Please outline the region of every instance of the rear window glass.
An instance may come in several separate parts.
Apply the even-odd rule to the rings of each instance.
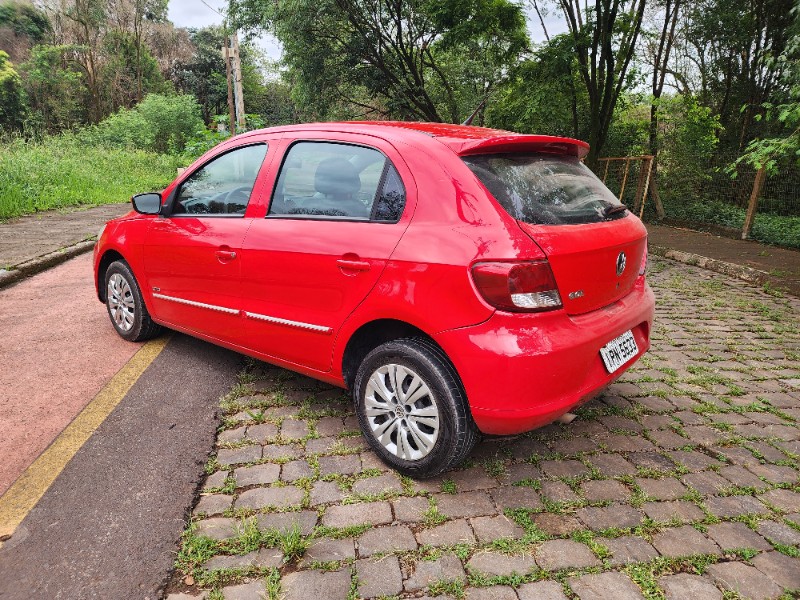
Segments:
[[[515,219],[534,224],[567,224],[600,222],[621,217],[625,214],[624,206],[592,172],[575,157],[540,154],[516,153],[466,156],[463,160],[505,210]]]

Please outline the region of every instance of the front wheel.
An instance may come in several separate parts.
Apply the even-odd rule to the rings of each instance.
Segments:
[[[106,295],[106,305],[112,324],[119,335],[126,340],[135,342],[147,340],[161,333],[161,326],[153,322],[144,303],[138,283],[127,263],[120,260],[112,263],[108,268],[105,275]]]
[[[405,475],[421,479],[435,476],[462,462],[478,440],[478,433],[471,416],[466,398],[454,367],[439,348],[429,341],[416,338],[394,340],[379,346],[366,356],[355,377],[354,396],[361,429],[369,444],[385,463]]]

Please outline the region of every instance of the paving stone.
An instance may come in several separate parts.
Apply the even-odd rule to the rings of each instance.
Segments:
[[[588,469],[583,463],[577,460],[549,460],[540,462],[540,467],[544,474],[551,477],[579,477],[588,474]]]
[[[251,552],[244,555],[219,555],[212,558],[202,566],[210,571],[221,569],[253,567],[278,568],[283,565],[283,556],[282,551],[278,548],[261,548],[260,550]]]
[[[706,471],[708,472],[693,473],[683,476],[681,480],[684,483],[694,489],[702,495],[706,496],[716,494],[730,487],[730,482],[713,471]]]
[[[631,535],[617,538],[610,538],[596,539],[599,543],[607,547],[611,553],[610,564],[616,566],[639,562],[646,562],[657,557],[658,553],[652,545],[640,537]]]
[[[776,583],[782,587],[791,590],[800,590],[800,559],[790,557],[784,554],[777,552],[765,552],[750,560],[754,567],[766,575]]]
[[[302,489],[294,486],[284,486],[282,487],[264,487],[254,488],[246,491],[241,494],[236,501],[236,508],[261,509],[267,507],[287,508],[301,503],[304,497],[304,493]]]
[[[506,483],[511,484],[523,481],[537,481],[542,478],[541,471],[533,465],[529,463],[517,463],[508,467],[504,480]]]
[[[203,489],[206,491],[211,489],[224,487],[225,483],[225,479],[229,476],[227,471],[217,471],[210,475],[209,475],[204,483]]]
[[[263,458],[267,460],[289,460],[302,457],[304,452],[302,446],[298,444],[269,444],[263,447]]]
[[[278,427],[271,423],[262,423],[264,424],[251,425],[247,427],[247,438],[248,438],[263,444],[267,439],[275,438],[278,434]]]
[[[260,460],[262,456],[262,447],[259,445],[252,445],[234,449],[219,449],[217,455],[217,462],[223,466],[228,466],[236,464],[248,463]]]
[[[768,486],[749,470],[742,466],[738,465],[730,465],[720,469],[719,474],[726,479],[733,485],[743,487],[752,487],[757,489],[761,489]]]
[[[422,530],[417,533],[417,539],[420,545],[441,546],[450,546],[463,543],[470,544],[475,544],[475,539],[472,530],[466,521],[462,519],[458,519],[427,529]]]
[[[264,514],[256,516],[258,527],[262,530],[275,530],[281,533],[285,533],[295,527],[299,529],[302,535],[310,535],[316,526],[318,515],[315,511],[303,510],[302,511],[278,513]]]
[[[702,471],[712,466],[723,465],[720,461],[709,456],[700,450],[685,451],[683,450],[674,450],[666,453],[675,462],[685,467],[692,472]]]
[[[568,456],[576,455],[584,453],[594,452],[598,450],[598,445],[597,440],[584,437],[575,437],[566,439],[557,439],[549,444],[553,452]]]
[[[434,496],[440,513],[452,518],[458,518],[482,516],[497,514],[497,510],[494,503],[488,494],[484,491],[476,491],[472,492],[466,492],[455,495],[447,494],[438,494]]]
[[[498,482],[495,478],[488,475],[483,467],[472,467],[461,471],[452,472],[448,474],[455,484],[459,492],[489,489],[497,486]]]
[[[549,454],[549,449],[545,444],[538,440],[527,437],[520,437],[512,443],[509,447],[512,457],[517,460],[528,460]]]
[[[561,584],[555,581],[542,581],[532,583],[524,584],[517,589],[519,600],[568,600],[568,598],[564,593]]]
[[[636,468],[622,456],[615,454],[606,453],[604,454],[599,454],[589,457],[590,463],[602,474],[607,477],[615,477],[636,474]]]
[[[306,421],[287,418],[282,422],[280,430],[281,437],[285,439],[300,439],[306,437],[309,433],[308,423]]]
[[[759,463],[759,460],[746,448],[739,446],[725,447],[715,446],[709,449],[709,450],[725,457],[729,461],[735,464],[744,465],[754,465]]]
[[[503,514],[492,517],[477,517],[470,520],[471,525],[477,539],[480,544],[487,544],[492,542],[497,539],[506,538],[521,538],[525,533],[524,529]]]
[[[707,573],[719,585],[726,589],[737,593],[749,599],[756,600],[779,597],[783,590],[772,579],[754,567],[740,562],[728,562],[711,565],[707,568]]]
[[[588,507],[577,510],[577,517],[587,526],[594,531],[598,531],[612,527],[617,528],[623,528],[634,527],[640,524],[643,516],[641,512],[634,508],[628,505],[623,505],[616,504],[606,507]]]
[[[326,572],[314,570],[307,570],[297,571],[284,576],[281,581],[281,586],[285,600],[308,600],[312,598],[319,598],[342,599],[347,598],[351,583],[351,576],[349,568],[336,571]]]
[[[653,396],[637,398],[637,402],[652,411],[660,412],[673,410],[673,405],[665,399]]]
[[[317,433],[321,436],[336,436],[345,431],[343,419],[339,417],[324,417],[319,419],[316,425]]]
[[[758,550],[770,550],[771,546],[757,533],[743,523],[737,522],[725,522],[709,525],[707,534],[712,539],[725,551],[740,548],[752,548]]]
[[[705,513],[696,505],[688,501],[682,500],[675,501],[653,502],[646,502],[642,507],[646,515],[653,520],[659,522],[664,522],[676,519],[681,522],[689,522],[700,521],[705,517]]]
[[[327,508],[321,522],[326,526],[341,528],[357,525],[365,524],[378,525],[387,524],[393,521],[391,507],[388,502],[372,502],[370,503],[365,503],[345,505],[332,505]]]
[[[540,568],[549,571],[571,568],[586,568],[600,565],[600,561],[586,545],[572,540],[553,540],[545,542],[536,549],[535,556],[536,562]]]
[[[536,563],[532,555],[509,555],[491,551],[482,551],[475,553],[466,565],[472,570],[480,572],[490,576],[497,576],[501,577],[516,574],[523,575],[528,573],[536,567]]]
[[[758,523],[757,528],[758,533],[774,543],[789,545],[800,545],[800,531],[789,526],[784,523],[770,520],[763,520]]]
[[[652,430],[648,433],[650,437],[659,447],[672,450],[673,449],[678,449],[691,443],[691,441],[670,430]]]
[[[664,414],[646,414],[639,418],[645,430],[650,430],[671,429],[676,423],[676,422],[672,415]]]
[[[362,466],[362,470],[374,469],[382,471],[387,471],[388,469],[387,465],[373,452],[368,451],[359,454]]]
[[[384,597],[398,595],[403,589],[402,573],[399,564],[398,557],[388,556],[377,560],[365,559],[359,560],[355,563],[358,580],[358,592],[362,598]]]
[[[567,582],[581,600],[606,600],[610,598],[617,600],[641,600],[645,598],[636,584],[626,574],[615,572],[608,572],[599,574],[591,574],[576,578],[570,578]]]
[[[775,507],[783,512],[796,512],[800,511],[800,493],[785,489],[774,489],[758,496],[759,499],[768,504]]]
[[[257,581],[249,583],[241,584],[229,586],[222,588],[222,595],[225,600],[264,600],[267,596],[266,590],[263,581]]]
[[[661,555],[668,557],[681,557],[696,554],[721,554],[720,549],[711,541],[693,527],[686,525],[681,527],[666,529],[654,535],[652,544]]]
[[[503,486],[489,491],[489,493],[500,511],[507,509],[522,508],[537,510],[541,509],[543,505],[535,490],[526,486]]]
[[[310,466],[306,460],[296,460],[285,463],[281,468],[281,472],[280,479],[286,482],[293,482],[303,478],[314,478],[314,471]]]
[[[657,500],[677,500],[686,494],[688,490],[681,482],[674,478],[670,477],[666,477],[661,479],[636,478],[635,482],[646,495]]]
[[[581,485],[582,492],[587,501],[591,502],[614,501],[627,501],[630,497],[631,493],[625,485],[615,480],[593,480],[585,482]]]
[[[241,426],[234,429],[222,430],[217,437],[217,443],[226,443],[239,442],[245,439],[247,430],[247,426]]]
[[[313,506],[341,501],[345,497],[345,493],[340,489],[338,483],[334,481],[317,481],[314,484],[310,493],[310,505]]]
[[[400,522],[418,522],[423,520],[424,514],[429,508],[429,502],[427,498],[421,497],[405,497],[396,499],[391,502],[396,520]]]
[[[205,592],[201,592],[200,594],[196,595],[184,593],[171,593],[166,596],[166,600],[207,600],[208,594]]]
[[[305,554],[301,563],[301,567],[305,567],[314,562],[318,562],[341,561],[355,558],[355,544],[353,540],[349,538],[339,539],[321,538],[316,540],[310,545]]]
[[[195,532],[196,536],[203,536],[211,538],[215,540],[224,540],[238,536],[237,521],[231,518],[225,518],[219,517],[202,520],[197,523],[197,528]]]
[[[397,494],[402,493],[403,489],[400,481],[394,473],[387,473],[382,475],[358,480],[353,485],[352,490],[354,494],[364,495]]]
[[[193,515],[197,515],[201,514],[210,515],[220,514],[229,509],[232,505],[233,497],[229,495],[221,494],[209,494],[201,496],[201,497],[193,512]]]
[[[643,453],[657,449],[651,442],[639,436],[622,434],[612,434],[603,442],[608,450],[615,452],[638,453]]]
[[[725,436],[724,436],[709,426],[701,425],[694,426],[687,426],[683,428],[689,440],[697,444],[700,444],[706,446],[711,446],[725,439]]]
[[[356,454],[344,455],[326,456],[318,458],[320,474],[322,476],[337,474],[341,474],[345,475],[358,473],[361,469],[361,464],[360,457]]]
[[[768,509],[754,498],[750,496],[712,496],[707,499],[705,503],[707,508],[711,514],[720,518],[731,518],[747,514],[764,514],[769,513]]]
[[[473,587],[467,588],[465,596],[466,600],[517,600],[518,596],[512,587],[508,586],[491,586],[489,587]]]
[[[237,487],[244,487],[252,485],[261,485],[274,483],[278,480],[281,469],[280,465],[272,464],[262,464],[258,465],[237,468],[234,472]]]
[[[579,497],[566,483],[559,481],[543,481],[541,485],[541,490],[542,496],[552,502],[576,502],[581,501]]]
[[[719,589],[708,579],[702,576],[679,573],[680,574],[666,576],[659,578],[658,583],[665,593],[666,600],[687,600],[691,599],[714,600],[722,600],[723,596]]]
[[[627,459],[637,467],[658,472],[665,473],[674,470],[675,464],[665,456],[655,452],[632,452],[627,455]]]
[[[396,525],[392,526],[374,528],[367,531],[358,539],[358,552],[360,557],[368,557],[374,554],[383,553],[410,551],[417,549],[417,542],[413,533],[410,528],[404,525]]]
[[[532,520],[537,527],[549,535],[556,536],[566,536],[576,531],[584,529],[583,525],[576,517],[569,515],[563,515],[548,513],[541,513],[532,516]]]
[[[460,560],[453,553],[446,553],[436,560],[432,561],[420,560],[416,561],[413,574],[404,582],[404,589],[409,592],[419,591],[433,583],[439,581],[466,581],[466,574]]]

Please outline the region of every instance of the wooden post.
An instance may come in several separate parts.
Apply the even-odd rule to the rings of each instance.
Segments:
[[[640,210],[639,217],[642,218],[644,210],[645,203],[649,188],[650,184],[652,170],[653,166],[654,158],[653,156],[647,156],[644,161],[646,164],[646,175],[645,179],[644,186],[641,198],[641,206]],[[662,212],[663,212],[663,207],[661,208]]]
[[[625,158],[625,170],[621,186],[619,197],[620,201],[624,203],[624,194],[626,183],[628,177],[630,162],[630,158]]]
[[[755,178],[751,195],[749,200],[747,212],[742,231],[741,238],[742,240],[748,239],[756,213],[757,202],[762,190],[765,178],[765,168],[763,167],[757,171]]]
[[[610,162],[612,162],[610,158],[606,159],[602,159],[600,160],[605,160],[605,167],[603,179],[603,183],[605,184],[607,177]]]
[[[222,49],[223,58],[224,58],[226,66],[227,92],[227,97],[229,113],[230,135],[232,136],[236,135],[236,122],[232,83],[231,54],[229,43],[230,38],[226,34],[225,39],[225,45]]]

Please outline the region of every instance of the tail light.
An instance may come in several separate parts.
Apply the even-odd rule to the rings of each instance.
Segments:
[[[648,254],[648,249],[646,243],[645,245],[641,262],[639,272],[639,276],[645,276]]]
[[[516,312],[540,312],[560,308],[562,304],[553,273],[547,260],[528,262],[487,262],[475,264],[472,269],[472,277],[479,292],[488,303],[502,310]]]

